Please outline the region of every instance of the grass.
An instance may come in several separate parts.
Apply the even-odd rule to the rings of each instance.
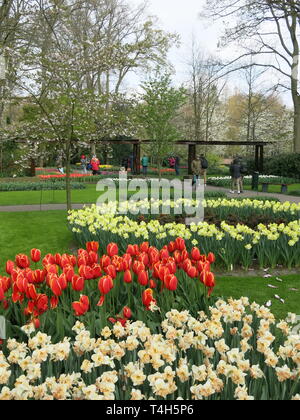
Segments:
[[[46,212],[28,212],[6,213],[0,213],[0,230],[1,234],[0,249],[0,273],[4,274],[5,264],[8,259],[14,259],[15,255],[19,253],[28,253],[33,248],[39,248],[44,253],[69,252],[72,241],[72,235],[68,228],[66,220],[66,212],[62,211],[48,211]]]
[[[220,296],[238,298],[245,296],[249,297],[251,303],[254,301],[260,304],[264,304],[270,300],[272,301],[271,311],[273,312],[277,319],[285,319],[289,311],[290,312],[300,314],[300,272],[299,275],[295,274],[286,276],[279,276],[283,281],[282,283],[278,282],[275,277],[265,279],[264,277],[244,277],[240,276],[224,277],[217,277],[217,285],[214,291],[214,296]],[[285,304],[282,303],[274,297],[276,295],[285,300]],[[272,289],[268,287],[269,284],[278,287],[278,289]],[[289,291],[290,288],[299,289],[299,292]]]
[[[70,252],[72,245],[72,235],[67,226],[66,219],[66,212],[62,211],[46,211],[42,212],[0,213],[0,230],[1,234],[0,251],[0,273],[4,274],[5,264],[7,260],[14,259],[16,254],[21,253],[29,253],[32,248],[40,248],[44,256],[46,253],[58,253]],[[300,275],[295,275],[283,276],[284,283],[279,283],[274,279],[264,279],[263,277],[233,276],[229,277],[217,276],[217,285],[214,291],[214,296],[220,296],[238,298],[242,296],[248,296],[251,301],[255,301],[260,304],[264,304],[269,300],[273,300],[272,311],[278,319],[286,318],[288,312],[300,313],[300,294],[289,290],[291,288],[296,288],[300,289]],[[287,302],[283,305],[273,297],[276,293]],[[274,290],[267,287],[268,283],[278,287],[278,289]]]
[[[281,185],[274,185],[270,184],[268,187],[268,193],[272,193],[281,194]],[[296,183],[298,184],[292,184],[288,186],[288,194],[290,194],[294,192],[295,190],[298,191],[300,190],[300,184]],[[252,190],[251,186],[245,186],[244,189],[247,190]],[[262,185],[259,185],[259,187],[258,191],[261,192],[262,192]]]

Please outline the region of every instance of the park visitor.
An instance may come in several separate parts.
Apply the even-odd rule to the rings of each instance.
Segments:
[[[206,188],[207,180],[207,176],[208,162],[204,154],[202,154],[200,155],[201,169],[201,174],[203,177],[204,181],[204,185]]]
[[[144,155],[141,161],[143,170],[143,174],[146,176],[147,174],[149,162],[149,158],[148,157]]]
[[[93,175],[100,175],[100,171],[99,170],[100,166],[100,162],[98,158],[94,155],[91,161],[92,171]]]
[[[87,167],[88,161],[86,156],[84,155],[82,155],[81,158],[81,166],[84,174],[87,174]]]
[[[234,159],[230,167],[230,172],[232,179],[232,188],[230,192],[232,194],[236,193],[235,192],[235,186],[237,189],[237,193],[240,194],[241,194],[242,188],[242,182],[241,165],[239,160],[238,159]]]
[[[202,169],[201,165],[200,156],[197,158],[196,158],[192,161],[192,165],[193,181],[192,185],[194,185],[199,181]]]

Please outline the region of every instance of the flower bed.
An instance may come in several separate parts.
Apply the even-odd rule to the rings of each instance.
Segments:
[[[92,336],[82,323],[77,322],[72,329],[75,337],[67,336],[55,345],[48,334],[35,333],[32,324],[22,328],[29,337],[21,343],[15,340],[8,340],[0,357],[0,400],[54,400],[140,400],[144,399],[167,400],[183,399],[214,400],[300,400],[300,337],[293,335],[287,322],[276,323],[270,310],[254,303],[250,305],[247,297],[239,300],[217,301],[207,314],[200,312],[194,317],[189,311],[180,312],[176,310],[169,311],[158,329],[140,321],[115,324],[112,328],[104,327],[98,336]]]
[[[159,250],[145,242],[139,246],[128,244],[125,255],[120,256],[117,244],[109,243],[105,254],[98,255],[99,244],[95,242],[88,243],[86,249],[80,249],[77,256],[73,255],[48,254],[42,260],[40,251],[36,249],[31,250],[31,258],[23,254],[17,255],[15,261],[8,261],[6,265],[7,277],[0,277],[0,313],[7,318],[9,336],[19,332],[18,327],[25,324],[29,320],[44,331],[58,339],[62,339],[65,333],[71,334],[71,329],[75,321],[75,317],[83,317],[88,323],[93,334],[106,326],[108,317],[112,323],[119,320],[123,323],[131,317],[141,320],[157,320],[156,311],[159,307],[160,314],[164,314],[172,308],[182,309],[188,307],[195,312],[205,305],[206,295],[210,296],[215,285],[214,275],[210,271],[210,267],[214,260],[214,254],[202,255],[196,247],[188,254],[183,239],[177,237],[176,241]]]
[[[259,183],[280,184],[282,183],[287,184],[295,184],[299,182],[298,180],[292,178],[282,177],[271,175],[260,175],[259,178]],[[208,185],[210,185],[222,187],[227,188],[231,187],[232,180],[232,176],[225,176],[221,177],[209,177],[207,181]],[[252,185],[252,176],[244,176],[243,178],[243,182],[245,186],[249,186]]]
[[[0,183],[0,191],[29,191],[52,190],[65,190],[65,183],[57,180],[47,182],[43,181],[27,182],[18,182]],[[71,182],[71,189],[76,190],[84,189],[87,187],[81,183],[75,182]]]
[[[137,220],[138,216],[131,216],[113,215],[117,203],[111,203],[103,209],[104,214],[100,214],[96,206],[77,211],[71,212],[68,217],[69,223],[76,240],[82,245],[88,241],[95,240],[99,241],[104,250],[108,243],[112,241],[118,243],[122,251],[125,252],[125,242],[140,243],[146,240],[160,247],[179,236],[185,239],[190,249],[194,246],[199,246],[205,254],[213,250],[217,258],[215,264],[221,268],[231,269],[242,266],[247,269],[254,264],[254,258],[260,268],[275,267],[279,264],[289,268],[300,265],[300,234],[299,205],[293,203],[255,202],[246,199],[245,203],[239,201],[235,203],[237,209],[248,210],[249,206],[265,213],[275,213],[279,218],[283,215],[293,221],[286,223],[280,223],[260,224],[254,229],[242,224],[233,226],[223,221],[220,227],[204,222],[187,226],[182,223],[167,223],[163,225],[157,220],[150,220],[147,224],[145,221]],[[120,208],[125,209],[129,206],[138,210],[148,210],[153,202],[144,201],[137,203],[120,203]],[[223,211],[222,200],[207,200],[206,204],[211,208],[220,206],[220,211]],[[172,207],[176,207],[179,203],[173,203]],[[162,202],[157,202],[158,208]]]

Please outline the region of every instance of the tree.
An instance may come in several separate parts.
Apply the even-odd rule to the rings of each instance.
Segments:
[[[207,0],[205,15],[215,19],[222,19],[226,27],[223,39],[223,47],[233,41],[246,50],[243,54],[228,62],[226,72],[233,71],[236,64],[246,57],[253,57],[253,66],[264,67],[278,72],[282,79],[278,85],[290,90],[294,108],[294,151],[300,154],[300,102],[299,79],[299,60],[300,48],[299,39],[300,19],[299,2],[295,0]],[[239,67],[250,67],[243,64]],[[270,58],[268,62],[265,57]]]
[[[138,113],[140,121],[144,128],[147,136],[152,141],[151,154],[158,164],[159,176],[161,179],[161,170],[163,159],[170,151],[173,145],[174,140],[178,139],[180,135],[173,122],[179,110],[187,100],[186,91],[184,88],[176,88],[172,86],[171,75],[168,73],[164,74],[157,72],[153,78],[141,85],[144,92],[141,96],[142,103],[139,108]]]

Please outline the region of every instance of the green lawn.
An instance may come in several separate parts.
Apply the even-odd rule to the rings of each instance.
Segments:
[[[48,211],[42,212],[0,213],[0,230],[1,234],[0,249],[0,273],[4,274],[5,264],[8,259],[14,259],[15,255],[19,253],[29,253],[31,249],[35,247],[41,249],[42,253],[70,252],[70,250],[76,246],[72,241],[72,235],[67,226],[66,219],[66,212],[62,211]],[[278,283],[274,278],[270,279],[265,279],[262,277],[227,277],[217,276],[217,286],[214,292],[214,296],[219,296],[239,298],[242,296],[248,296],[251,301],[255,301],[260,304],[265,304],[268,300],[272,299],[273,303],[272,310],[278,319],[285,318],[288,312],[300,313],[300,293],[289,291],[290,288],[296,288],[300,289],[300,275],[283,276],[284,283]],[[275,293],[287,301],[284,305],[274,298]],[[280,287],[274,290],[267,287],[268,283]]]
[[[33,248],[39,248],[44,253],[61,252],[69,252],[72,241],[72,235],[68,228],[66,220],[66,212],[62,211],[50,211],[46,212],[34,212],[0,213],[0,273],[4,274],[5,264],[8,259],[14,259],[15,255],[19,253],[27,253]]]
[[[280,276],[278,277],[284,281],[281,283],[275,280],[277,276],[271,278],[257,277],[234,277],[217,277],[217,285],[214,291],[214,296],[220,296],[238,298],[245,296],[249,297],[251,302],[255,301],[260,304],[264,304],[270,300],[272,300],[272,304],[271,311],[275,314],[278,319],[282,319],[286,318],[288,312],[300,314],[300,273],[296,275]],[[286,301],[282,303],[273,296],[277,295]],[[272,285],[278,287],[278,289],[272,289],[267,286]],[[298,292],[290,291],[291,288],[299,290]]]
[[[269,193],[274,193],[281,194],[281,186],[279,185],[269,185],[268,190]],[[295,191],[300,191],[300,184],[293,184],[288,186],[288,194],[289,194]],[[244,186],[245,190],[252,190],[251,186]],[[261,192],[262,192],[262,185],[259,185],[259,187],[258,191]]]

